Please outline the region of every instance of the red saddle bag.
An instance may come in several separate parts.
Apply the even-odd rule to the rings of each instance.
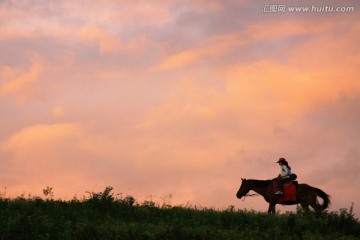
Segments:
[[[276,199],[278,204],[289,205],[296,204],[296,184],[294,184],[290,179],[283,182],[283,195],[276,195]],[[276,192],[279,190],[278,187],[278,180],[277,178],[274,182],[274,192]]]

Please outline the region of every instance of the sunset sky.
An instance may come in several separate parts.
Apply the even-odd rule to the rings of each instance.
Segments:
[[[279,174],[278,157],[285,157],[301,182],[320,188],[331,195],[332,204],[330,210],[350,207],[353,201],[356,214],[360,216],[360,1],[323,1],[179,0],[88,0],[84,1],[64,0],[0,0],[0,196],[15,197],[23,193],[41,196],[46,185],[53,187],[54,197],[64,199],[87,196],[86,191],[101,191],[107,186],[115,187],[113,192],[132,195],[141,202],[150,198],[160,202],[171,194],[172,204],[188,204],[206,207],[225,208],[230,205],[243,209],[267,210],[268,204],[259,196],[240,201],[235,196],[242,178],[271,179]],[[290,12],[290,6],[353,7],[352,12]],[[270,6],[285,6],[285,11],[269,12]],[[283,211],[295,209],[278,205],[277,209]]]

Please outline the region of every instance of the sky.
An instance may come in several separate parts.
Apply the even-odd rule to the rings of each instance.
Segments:
[[[122,196],[131,195],[140,201],[151,200],[222,209],[232,205],[240,209],[267,210],[268,204],[260,197],[248,197],[244,202],[234,197],[243,179],[271,179],[279,174],[279,167],[275,161],[284,156],[298,177],[298,182],[321,188],[332,197],[330,211],[350,207],[353,202],[355,213],[360,216],[360,42],[360,2],[353,0],[336,1],[228,0],[151,0],[147,1],[119,0],[52,0],[0,0],[0,196],[13,197],[30,194],[42,196],[42,190],[48,186],[53,187],[54,198],[69,199],[86,197],[88,192],[98,192],[111,185]],[[294,12],[289,8],[299,6],[319,9],[311,12]],[[330,12],[329,7],[334,9],[350,7],[351,11]],[[280,211],[289,211],[296,208],[277,205]]]

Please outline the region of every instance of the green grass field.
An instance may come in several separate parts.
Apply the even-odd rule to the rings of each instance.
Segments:
[[[306,214],[302,212],[270,215],[253,211],[235,210],[232,205],[227,209],[221,210],[181,206],[172,206],[166,203],[158,204],[151,201],[145,201],[139,204],[133,197],[115,198],[111,192],[112,188],[108,187],[101,193],[89,193],[89,197],[79,200],[75,199],[70,201],[52,200],[47,191],[44,198],[36,197],[0,198],[0,239],[34,239],[38,240],[45,239],[90,239],[182,239],[186,240],[197,239],[209,240],[214,239],[224,240],[229,239],[359,239],[360,233],[360,222],[353,216],[352,207],[333,212],[318,213],[312,212]]]

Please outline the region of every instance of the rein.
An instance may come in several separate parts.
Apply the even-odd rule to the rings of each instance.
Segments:
[[[253,194],[246,194],[243,196],[243,200],[241,201],[245,201],[246,196],[250,197],[259,196],[261,195],[257,193]]]

